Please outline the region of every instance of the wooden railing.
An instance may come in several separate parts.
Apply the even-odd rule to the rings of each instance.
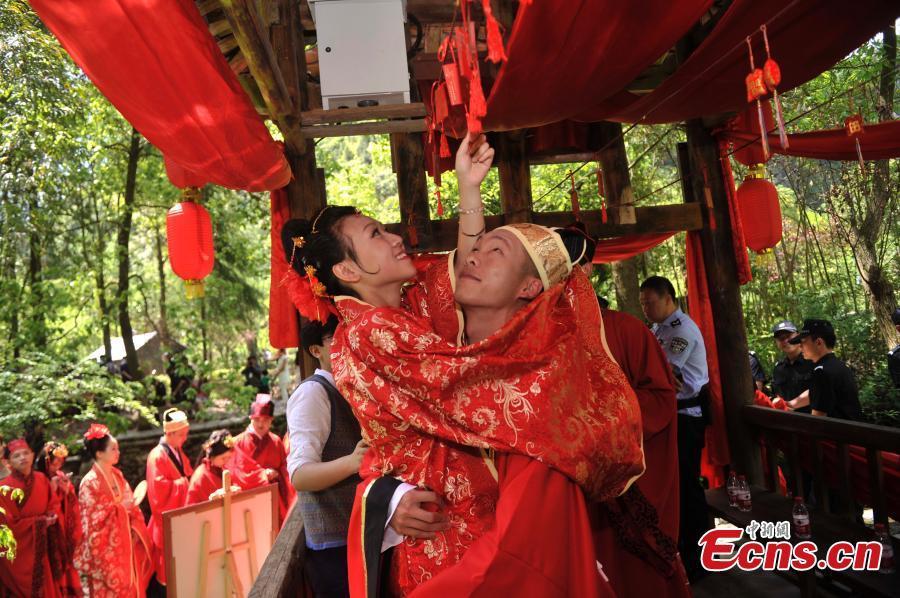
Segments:
[[[813,487],[820,510],[831,512],[824,468],[823,449],[825,442],[834,443],[837,457],[837,491],[841,499],[841,514],[852,520],[856,516],[853,512],[853,489],[851,479],[851,461],[850,446],[854,445],[865,449],[869,489],[875,522],[887,524],[888,512],[884,483],[884,470],[882,452],[900,453],[900,429],[831,418],[782,411],[761,406],[744,406],[742,413],[744,421],[760,431],[767,446],[773,448],[782,447],[793,472],[799,472],[803,469],[800,454],[802,438],[808,439],[808,449],[811,453]],[[767,450],[768,475],[766,482],[771,490],[778,487],[778,458],[776,450]],[[801,475],[794,475],[792,492],[801,494]]]

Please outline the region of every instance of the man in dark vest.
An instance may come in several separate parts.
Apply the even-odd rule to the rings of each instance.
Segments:
[[[288,469],[292,483],[298,492],[299,507],[303,516],[307,547],[306,572],[316,597],[349,597],[347,566],[347,533],[357,485],[360,481],[358,471],[367,446],[361,439],[360,427],[347,402],[335,388],[331,370],[330,354],[332,337],[338,320],[333,316],[324,324],[311,320],[301,328],[301,346],[319,361],[319,366],[313,375],[305,379],[293,393],[287,404],[287,419],[290,442]]]

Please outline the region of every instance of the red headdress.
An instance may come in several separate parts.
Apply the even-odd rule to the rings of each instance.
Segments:
[[[250,408],[250,419],[257,417],[264,416],[274,417],[274,404],[272,401],[270,394],[256,394],[256,397]]]
[[[293,237],[294,250],[289,261],[290,267],[281,281],[281,285],[285,287],[290,299],[302,316],[310,320],[316,320],[323,323],[327,321],[330,315],[337,315],[337,311],[331,298],[327,293],[324,285],[317,279],[315,266],[309,265],[304,266],[305,276],[300,276],[293,266],[296,250],[303,247],[306,242],[303,236]]]
[[[30,447],[24,438],[18,438],[8,442],[7,449],[10,455],[11,454],[19,450],[28,449],[30,450]]]
[[[108,427],[103,424],[96,423],[92,423],[87,431],[83,435],[85,440],[89,440],[100,439],[110,434]]]

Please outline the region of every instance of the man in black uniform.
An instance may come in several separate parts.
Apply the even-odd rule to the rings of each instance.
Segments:
[[[751,350],[749,354],[750,369],[754,385],[753,388],[754,391],[758,390],[765,393],[765,386],[768,381],[765,371],[756,353]]]
[[[784,356],[781,360],[777,361],[773,371],[772,390],[774,397],[773,403],[779,400],[785,401],[790,408],[800,413],[809,413],[809,388],[814,364],[803,356],[801,348],[798,344],[790,344],[790,340],[797,336],[797,328],[790,320],[784,320],[777,323],[772,330],[775,343]]]
[[[888,369],[895,388],[900,389],[900,343],[888,353]],[[895,326],[898,332],[900,332],[900,307],[896,307],[891,316],[892,322]]]
[[[863,420],[858,395],[858,387],[853,373],[845,363],[834,355],[833,349],[836,343],[836,336],[831,323],[825,320],[807,319],[796,337],[789,342],[793,344],[799,344],[805,357],[815,362],[809,392],[811,411],[813,416],[823,416],[856,421]]]

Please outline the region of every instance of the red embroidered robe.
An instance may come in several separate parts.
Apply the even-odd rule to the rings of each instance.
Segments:
[[[63,533],[63,538],[60,548],[60,554],[65,567],[65,571],[62,586],[63,595],[78,598],[82,598],[83,592],[78,572],[73,561],[82,539],[82,533],[78,499],[74,486],[69,478],[62,470],[58,470],[54,476],[57,481],[55,493],[60,509],[60,526]],[[51,479],[51,488],[54,483]]]
[[[3,479],[2,484],[25,492],[22,504],[12,500],[11,495],[0,496],[0,505],[6,512],[5,518],[1,518],[13,533],[17,543],[16,559],[12,562],[0,557],[0,588],[4,597],[25,598],[62,598],[62,579],[64,570],[59,550],[62,539],[59,505],[46,476],[39,472],[33,472],[26,478],[14,471],[10,476]],[[51,522],[46,519],[55,514],[58,520]]]
[[[204,458],[201,463],[194,471],[191,477],[187,495],[186,505],[190,505],[207,501],[211,494],[222,488],[222,477],[223,469],[211,466],[208,459]]]
[[[250,427],[235,439],[232,474],[237,485],[246,490],[270,484],[265,474],[265,469],[272,469],[279,473],[275,481],[278,485],[280,522],[283,523],[296,497],[296,492],[291,483],[287,468],[287,458],[282,440],[271,432],[261,439]]]
[[[658,528],[677,544],[679,508],[676,401],[672,372],[660,344],[644,323],[631,315],[611,310],[603,310],[607,342],[611,352],[635,390],[641,409],[646,473],[635,483],[653,507],[659,519]],[[611,581],[620,598],[652,596],[660,598],[691,595],[681,564],[676,564],[674,573],[667,577],[656,567],[625,549],[608,521],[603,521],[595,536],[595,541]]]
[[[344,320],[335,337],[333,350],[336,381],[362,423],[363,435],[372,447],[362,473],[369,469],[441,492],[445,485],[441,464],[445,447],[437,438],[473,446],[520,453],[550,463],[600,497],[618,495],[641,471],[640,426],[636,400],[602,344],[601,323],[594,293],[585,277],[573,276],[569,283],[550,290],[514,317],[500,333],[477,345],[462,348],[449,341],[452,323],[461,323],[458,315],[438,298],[420,293],[406,303],[411,310],[425,314],[430,303],[440,335],[431,328],[432,323],[398,309],[376,308],[346,297],[337,301]],[[452,527],[448,534],[440,534],[436,540],[420,542],[406,541],[404,562],[413,575],[399,578],[400,592],[406,592],[459,560],[467,547],[491,525],[492,516],[480,521],[455,506],[451,496],[447,508]],[[352,557],[357,550],[352,531],[347,545]],[[353,587],[354,576],[351,571],[351,594],[362,595],[366,588]],[[455,542],[460,531],[467,534],[465,543]],[[452,306],[452,293],[449,282],[444,289]],[[450,558],[445,555],[449,536]]]
[[[119,469],[113,467],[109,475],[95,463],[82,480],[79,491],[79,500],[81,508],[81,523],[84,533],[84,538],[76,558],[76,565],[86,578],[89,595],[93,598],[143,598],[153,571],[150,536],[139,507],[133,504],[132,490]]]
[[[157,579],[162,584],[166,584],[164,540],[163,536],[162,513],[185,506],[190,475],[194,472],[186,454],[180,448],[175,451],[181,458],[182,471],[180,471],[161,443],[152,449],[148,455],[146,472],[147,492],[151,513],[148,529],[152,543],[152,558]]]

